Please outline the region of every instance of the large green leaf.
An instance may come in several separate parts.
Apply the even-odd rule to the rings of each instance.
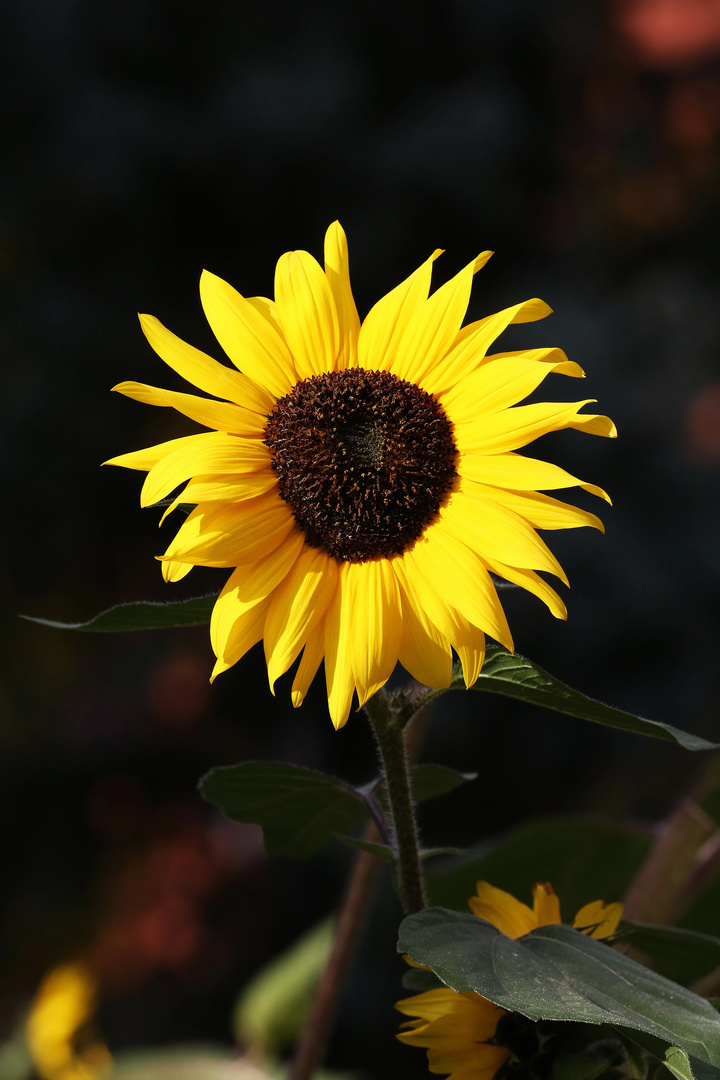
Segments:
[[[86,622],[69,623],[22,615],[22,618],[51,628],[95,632],[109,632],[163,629],[205,624],[209,623],[212,610],[218,594],[210,594],[205,596],[172,602],[142,602],[122,603],[99,614]]]
[[[431,902],[440,906],[467,910],[467,900],[475,891],[476,881],[483,879],[529,902],[532,881],[550,881],[560,898],[565,921],[571,921],[576,911],[586,903],[600,899],[610,902],[617,900],[623,895],[649,850],[651,839],[649,834],[637,828],[594,816],[551,817],[519,827],[478,847],[464,857],[437,866],[428,874],[428,891]]]
[[[213,769],[202,778],[199,785],[203,797],[221,809],[233,820],[262,825],[266,850],[269,855],[285,855],[297,858],[309,857],[333,841],[336,833],[344,833],[369,816],[367,806],[359,794],[341,781],[330,776],[294,765],[275,762],[252,761]]]
[[[674,742],[690,750],[715,749],[719,745],[666,724],[642,718],[599,702],[569,687],[553,677],[535,663],[517,654],[513,655],[500,646],[490,646],[479,677],[472,689],[496,693],[571,716],[634,733]],[[464,684],[460,667],[455,668],[450,688],[462,688]]]
[[[720,1066],[720,1017],[705,1000],[594,939],[564,925],[544,926],[519,939],[511,939],[483,920],[471,915],[432,907],[403,920],[397,949],[415,962],[431,968],[457,992],[472,990],[510,1011],[519,1012],[533,1020],[547,1019],[619,1026],[650,1033],[712,1065]]]
[[[661,974],[683,985],[689,985],[720,966],[720,938],[706,934],[675,927],[655,926],[640,923],[622,922],[619,929],[621,939],[650,959],[653,968]]]

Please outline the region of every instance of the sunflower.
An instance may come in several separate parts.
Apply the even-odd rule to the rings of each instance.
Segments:
[[[139,316],[152,349],[173,369],[212,399],[126,381],[114,389],[138,401],[172,407],[210,430],[116,457],[107,463],[147,471],[141,505],[155,504],[185,484],[166,512],[184,503],[194,506],[161,559],[165,580],[178,581],[195,565],[234,568],[214,607],[209,633],[217,659],[212,678],[234,665],[253,645],[263,639],[270,686],[301,656],[292,687],[293,705],[300,705],[324,657],[330,715],[337,728],[346,723],[356,689],[360,707],[386,682],[398,661],[421,683],[438,688],[450,684],[454,648],[468,687],[478,678],[484,658],[486,633],[512,651],[512,638],[491,574],[513,582],[539,597],[556,617],[566,618],[565,604],[537,571],[568,579],[536,530],[603,525],[595,515],[538,492],[578,485],[607,500],[606,493],[552,464],[515,453],[540,435],[565,428],[614,437],[615,427],[607,417],[580,411],[589,402],[517,404],[553,372],[581,378],[583,371],[560,350],[548,348],[488,354],[489,347],[509,324],[540,319],[551,309],[533,298],[463,327],[473,276],[492,254],[486,251],[429,296],[433,255],[372,308],[361,325],[351,290],[346,237],[336,221],[325,234],[325,269],[306,251],[287,252],[277,263],[274,300],[244,297],[208,271],[200,279],[201,301],[211,329],[234,367],[222,364],[182,341],[151,316]]]
[[[401,1013],[414,1018],[401,1025],[399,1041],[426,1049],[430,1073],[449,1074],[451,1080],[490,1080],[510,1057],[516,1070],[523,1063],[522,1055],[536,1053],[536,1040],[527,1037],[527,1020],[520,1017],[521,1039],[515,1038],[518,1021],[505,1010],[472,991],[459,993],[445,986],[400,1000],[395,1006]],[[559,900],[549,883],[536,883],[533,888],[533,909],[508,893],[481,880],[476,886],[476,895],[467,902],[474,914],[495,926],[508,937],[517,938],[541,926],[561,924]],[[585,905],[577,912],[572,925],[587,935],[598,938],[608,937],[616,930],[622,914],[622,904],[595,901]]]

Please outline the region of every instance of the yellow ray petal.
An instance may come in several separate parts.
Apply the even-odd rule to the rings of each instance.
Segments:
[[[449,686],[452,674],[452,654],[450,644],[427,616],[421,605],[417,607],[406,585],[404,575],[396,575],[401,587],[402,617],[402,632],[398,659],[402,666],[420,683],[432,687]],[[393,569],[397,560],[392,560]]]
[[[297,380],[292,358],[286,342],[257,308],[222,279],[204,270],[200,280],[200,294],[205,315],[217,340],[235,366],[276,398],[286,395]]]
[[[567,620],[567,609],[563,601],[558,595],[538,574],[531,570],[508,566],[496,560],[484,559],[485,564],[491,572],[504,579],[520,586],[543,601],[555,617],[563,620]]]
[[[486,569],[477,555],[446,528],[443,522],[430,526],[412,548],[405,552],[406,558],[412,561],[440,594],[470,622],[512,651],[514,647],[507,621],[494,586]]]
[[[291,698],[293,706],[297,708],[301,705],[316,674],[322,661],[324,654],[325,622],[321,620],[308,636],[292,686]]]
[[[264,417],[241,406],[224,402],[220,402],[128,381],[119,384],[111,389],[135,400],[158,406],[171,407],[200,424],[227,433],[249,437],[262,437],[266,421]]]
[[[182,446],[164,457],[151,468],[145,480],[141,494],[141,506],[151,505],[161,499],[194,474],[208,476],[227,473],[246,474],[269,469],[271,465],[270,451],[260,440],[244,438],[219,432],[210,432],[198,436],[198,441],[190,446]]]
[[[336,369],[340,370],[357,365],[357,343],[360,327],[360,321],[351,288],[349,272],[348,252],[346,235],[339,222],[335,221],[326,231],[324,258],[326,275],[337,309],[340,343]]]
[[[294,520],[286,504],[273,491],[237,505],[205,504],[195,508],[180,528],[161,560],[174,560],[215,567],[232,567],[256,561],[274,551],[294,526]]]
[[[438,365],[432,371],[427,373],[423,381],[423,388],[432,393],[442,392],[456,384],[458,380],[478,365],[486,355],[487,350],[499,334],[510,324],[534,321],[545,317],[553,311],[540,299],[531,299],[463,327],[458,333],[452,347]]]
[[[270,688],[273,693],[275,682],[294,662],[315,626],[323,619],[327,608],[335,593],[337,585],[337,561],[318,548],[306,547],[299,556],[279,587],[274,591],[265,629],[264,644]]]
[[[216,656],[221,657],[225,654],[226,646],[232,627],[239,616],[252,608],[260,601],[271,595],[291,570],[301,551],[304,543],[304,536],[299,529],[295,529],[268,555],[255,562],[237,567],[228,580],[214,605],[210,625],[211,643]]]
[[[622,916],[623,904],[619,903],[606,904],[602,901],[596,901],[585,905],[577,913],[572,925],[594,938],[602,938],[612,935],[617,929],[620,920]]]
[[[351,599],[353,621],[350,645],[352,667],[360,707],[387,682],[397,662],[401,634],[400,595],[396,579],[390,563],[384,559],[376,559],[361,563],[351,563],[348,568],[348,588]]]
[[[570,361],[560,360],[555,364],[518,357],[485,364],[463,378],[452,389],[442,394],[442,405],[449,419],[455,424],[484,423],[487,414],[510,408],[534,391],[550,373],[570,365]],[[582,377],[582,369],[575,365],[575,371],[564,370],[566,374]]]
[[[218,475],[212,476],[200,476],[192,478],[177,498],[176,503],[225,502],[240,502],[268,491],[277,484],[277,475],[269,469],[261,472],[239,476]]]
[[[217,676],[234,665],[256,644],[262,639],[265,621],[270,600],[266,598],[239,616],[232,628],[226,642],[223,656],[218,658],[213,670],[210,681],[214,681]]]
[[[334,298],[328,280],[318,262],[307,252],[301,250],[286,253],[278,260],[275,277],[275,289],[276,309],[286,340],[291,351],[298,376],[302,379],[326,372],[336,370],[340,344],[338,317]]]
[[[200,445],[207,433],[201,433],[167,441],[145,449],[116,456],[102,463],[105,465],[114,465],[137,470],[146,471],[151,468],[166,456],[180,449]]]
[[[166,582],[176,582],[183,579],[193,568],[194,564],[168,561],[161,563],[161,569],[163,577]]]
[[[537,926],[535,915],[530,908],[509,893],[495,887],[484,881],[478,881],[476,887],[477,895],[469,899],[468,904],[473,914],[489,922],[510,938],[518,938],[528,933]]]
[[[460,455],[457,467],[460,475],[482,484],[519,491],[548,490],[577,486],[604,499],[611,504],[610,498],[604,490],[596,485],[588,484],[555,465],[541,460],[513,453],[487,455],[473,454]]]
[[[533,911],[536,921],[536,926],[559,925],[561,921],[559,899],[549,883],[536,882],[533,887]]]
[[[574,403],[543,402],[513,407],[504,411],[483,416],[479,421],[455,425],[455,442],[460,453],[473,453],[496,454],[514,450],[526,445],[546,433],[567,428],[573,428],[587,433],[609,437],[615,437],[617,433],[614,423],[606,416],[580,413],[579,409],[595,400],[588,399]]]
[[[244,375],[219,363],[206,354],[188,344],[168,330],[158,319],[149,315],[139,315],[142,329],[151,347],[168,365],[185,379],[205,392],[219,398],[226,399],[265,416],[270,412],[275,400],[260,386]]]
[[[352,669],[350,646],[350,640],[352,633],[352,610],[348,594],[348,563],[344,562],[339,565],[336,592],[328,608],[324,622],[325,626],[324,646],[325,658],[325,671],[330,715],[335,728],[339,729],[347,722],[352,702],[355,686]]]
[[[421,383],[426,372],[431,371],[447,353],[456,337],[466,313],[475,269],[475,260],[438,289],[423,303],[419,305],[405,327],[397,342],[394,359],[389,370],[399,378]]]
[[[440,522],[426,530],[426,535],[439,533],[439,527],[450,534],[480,556],[522,568],[545,571],[554,574],[567,584],[566,575],[555,557],[525,518],[519,515],[511,506],[512,495],[493,488],[486,488],[461,478],[460,483],[440,512]]]
[[[593,527],[604,533],[605,529],[601,520],[594,514],[543,494],[535,492],[522,493],[513,491],[504,491],[475,483],[474,487],[483,491],[483,495],[496,501],[522,517],[534,528],[553,530],[562,528]],[[472,481],[462,481],[469,487]]]
[[[372,370],[390,370],[397,347],[412,317],[420,306],[428,298],[433,262],[443,252],[438,248],[414,273],[375,304],[361,325],[358,342],[358,361],[360,366]]]
[[[416,612],[423,611],[439,632],[452,646],[460,657],[466,688],[472,686],[478,678],[485,655],[485,638],[483,632],[471,623],[465,616],[442,597],[407,553],[400,558],[393,560],[393,567],[403,589],[411,598]]]

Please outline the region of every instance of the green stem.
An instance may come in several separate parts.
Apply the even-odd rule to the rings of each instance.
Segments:
[[[394,846],[397,858],[397,878],[398,892],[405,914],[411,914],[421,910],[426,906],[422,869],[419,855],[418,836],[411,790],[409,769],[403,729],[407,719],[402,709],[394,708],[384,690],[380,690],[366,703],[365,708],[375,734],[383,767],[389,803]]]

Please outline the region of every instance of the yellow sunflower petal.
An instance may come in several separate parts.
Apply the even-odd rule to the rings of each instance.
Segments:
[[[141,491],[141,506],[148,506],[161,499],[194,474],[206,475],[234,473],[243,474],[256,472],[268,468],[271,463],[269,451],[261,441],[217,432],[209,432],[200,435],[194,445],[181,447],[161,459],[149,471]]]
[[[358,342],[358,361],[360,366],[372,370],[390,370],[397,347],[412,317],[428,296],[433,262],[443,252],[438,248],[414,273],[375,304],[361,325]]]
[[[256,561],[274,551],[294,526],[294,520],[286,504],[273,491],[237,505],[205,504],[195,508],[180,528],[161,560],[174,560],[215,567],[231,567]]]
[[[256,644],[262,639],[265,621],[270,601],[268,597],[240,615],[235,622],[227,639],[222,657],[218,658],[213,670],[210,681],[214,681],[217,676],[234,665]]]
[[[543,601],[555,617],[563,620],[567,620],[567,607],[556,592],[534,571],[505,565],[496,560],[483,559],[488,569],[498,576],[523,588]]]
[[[595,399],[588,399],[579,402],[569,403],[544,402],[520,406],[483,416],[479,421],[455,425],[455,441],[460,454],[471,453],[498,454],[518,449],[546,433],[567,428],[573,428],[587,433],[609,437],[615,437],[617,433],[614,423],[604,415],[579,413],[580,409]]]
[[[393,560],[393,567],[405,593],[410,596],[416,613],[422,611],[458,654],[461,661],[465,683],[468,688],[477,681],[485,655],[485,638],[483,632],[475,626],[459,611],[448,603],[433,586],[407,551],[403,557]]]
[[[561,923],[559,899],[549,883],[536,882],[533,887],[533,911],[537,926],[556,925]]]
[[[561,367],[568,368],[569,362],[561,360],[554,364],[519,357],[482,365],[458,382],[456,386],[442,394],[442,405],[450,421],[455,424],[484,423],[487,414],[495,413],[513,406],[533,392],[549,374]],[[582,370],[576,364],[577,371],[564,371],[582,378]]]
[[[452,674],[452,654],[450,644],[427,616],[421,605],[417,607],[403,578],[395,572],[401,587],[402,615],[402,634],[399,647],[398,661],[419,683],[433,687],[449,686]],[[392,560],[394,569],[396,560]]]
[[[216,656],[221,657],[225,654],[232,627],[239,617],[270,595],[291,571],[303,547],[304,537],[300,529],[295,529],[280,543],[274,551],[255,562],[239,566],[235,569],[216,600],[211,616],[210,629],[211,643]]]
[[[577,486],[604,499],[611,504],[610,498],[602,488],[585,482],[573,476],[560,467],[548,462],[514,453],[502,454],[462,454],[457,464],[460,475],[482,484],[520,491],[547,490]]]
[[[139,315],[142,329],[151,347],[168,365],[185,379],[205,392],[219,398],[226,399],[262,415],[267,415],[273,407],[274,399],[262,388],[245,375],[226,367],[176,336],[154,317],[149,315]]]
[[[204,270],[200,280],[200,291],[203,308],[210,327],[224,351],[237,368],[275,397],[281,397],[288,393],[296,381],[296,375],[291,355],[286,342],[257,308],[222,279]]]
[[[421,383],[425,373],[433,369],[449,350],[457,335],[467,310],[475,267],[474,261],[438,289],[423,303],[417,308],[405,327],[397,342],[395,357],[389,369],[398,377]]]
[[[583,906],[577,913],[573,922],[574,927],[581,930],[593,938],[602,938],[612,935],[616,931],[622,915],[623,904],[619,902],[606,904],[602,901],[596,901]]]
[[[267,492],[277,484],[277,477],[273,471],[268,469],[260,472],[238,476],[220,475],[193,477],[177,498],[176,503],[224,502],[229,503],[241,502]]]
[[[325,634],[324,638],[325,668],[329,710],[332,721],[337,730],[347,722],[352,702],[355,686],[352,668],[350,642],[352,632],[352,610],[348,594],[348,563],[343,561],[338,568],[338,577],[336,591],[325,617]]]
[[[360,708],[388,680],[397,662],[401,634],[400,595],[393,569],[387,560],[375,559],[362,563],[350,563],[348,569],[348,588],[351,599],[353,621],[350,644],[351,662]]]
[[[604,525],[596,515],[538,492],[522,492],[501,491],[500,489],[474,484],[476,488],[483,489],[483,496],[492,499],[526,520],[532,527],[551,530],[560,528],[593,527],[604,533]]]
[[[528,933],[538,925],[533,911],[526,905],[507,892],[495,887],[484,881],[478,881],[476,887],[476,896],[470,898],[468,904],[472,913],[490,923],[510,938],[518,938]]]
[[[111,389],[135,400],[154,405],[173,408],[200,424],[227,433],[249,437],[261,437],[266,423],[265,417],[238,405],[201,398],[195,395],[174,392],[134,382],[122,382]]]
[[[357,344],[360,327],[360,321],[351,288],[349,273],[348,249],[346,235],[339,222],[335,221],[326,231],[324,258],[326,276],[332,292],[337,310],[340,342],[337,364],[338,371],[357,365]]]
[[[291,699],[294,707],[299,707],[302,703],[323,659],[324,653],[325,627],[324,621],[320,621],[309,635],[304,647],[292,686]]]
[[[326,372],[336,370],[340,345],[338,318],[335,302],[328,280],[318,262],[307,252],[301,250],[285,253],[277,263],[275,281],[276,310],[287,342],[293,356],[298,377],[302,379]]]
[[[510,324],[533,321],[546,317],[553,310],[540,299],[533,299],[513,306],[493,315],[467,325],[458,332],[452,347],[438,365],[431,371],[426,374],[423,384],[428,393],[441,393],[453,386],[470,371],[474,369],[485,357],[487,350],[499,334]]]
[[[566,575],[555,557],[527,520],[512,508],[512,493],[501,492],[494,488],[485,489],[474,482],[461,479],[460,483],[440,512],[440,521],[425,532],[444,536],[447,532],[479,555],[522,568],[545,571],[554,574],[567,585]],[[522,500],[526,496],[515,496]]]
[[[207,433],[201,433],[167,441],[142,450],[119,455],[105,461],[102,465],[114,465],[137,470],[147,471],[169,454],[181,449],[199,445]]]
[[[166,561],[161,563],[161,569],[163,577],[166,582],[176,582],[183,579],[193,568],[194,564],[171,561]]]
[[[302,649],[314,627],[321,621],[337,587],[337,562],[320,549],[306,547],[273,595],[265,629],[264,644],[270,688],[273,693],[276,680],[292,665]]]

